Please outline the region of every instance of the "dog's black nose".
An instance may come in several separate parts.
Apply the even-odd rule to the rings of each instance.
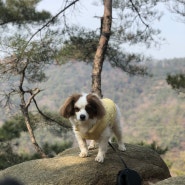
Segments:
[[[80,118],[82,121],[85,120],[86,117],[83,113],[82,115],[81,113]]]

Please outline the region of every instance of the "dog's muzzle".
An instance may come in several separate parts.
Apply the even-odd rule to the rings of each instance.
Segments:
[[[83,114],[80,115],[80,120],[83,121],[86,119],[86,116]]]

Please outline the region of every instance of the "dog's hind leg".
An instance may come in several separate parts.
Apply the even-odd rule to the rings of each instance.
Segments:
[[[120,118],[121,118],[121,116],[119,108],[116,106],[117,111],[117,115],[115,124],[114,124],[112,129],[114,134],[116,137],[118,144],[118,149],[122,151],[125,151],[126,149],[125,144],[124,146],[123,135],[123,129]]]

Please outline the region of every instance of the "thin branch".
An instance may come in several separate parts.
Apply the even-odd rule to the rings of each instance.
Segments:
[[[61,123],[61,122],[51,118],[42,112],[38,106],[36,101],[34,97],[33,96],[33,100],[38,111],[45,119],[56,123],[66,128],[67,129],[72,128],[70,126],[64,123]]]
[[[23,48],[22,52],[21,53],[20,58],[21,58],[26,48],[30,42],[33,38],[34,37],[42,30],[46,27],[49,26],[50,23],[54,22],[57,17],[66,10],[80,0],[76,0],[74,1],[67,6],[63,9],[60,11],[54,16],[45,24],[34,33],[27,42]]]
[[[30,90],[31,96],[28,101],[25,107],[28,108],[31,103],[31,102],[34,98],[40,91],[41,90],[37,88],[35,89],[31,91]]]
[[[138,9],[135,5],[132,0],[129,0],[131,3],[134,9],[138,15],[142,23],[148,28],[149,26],[150,25],[146,24],[141,15]]]
[[[22,75],[21,76],[19,88],[22,94],[23,92],[24,94],[23,85],[25,77],[25,72],[28,65],[28,63],[27,61],[22,71]]]
[[[6,107],[10,108],[12,103],[11,102],[11,96],[15,94],[17,94],[17,92],[13,89],[8,93],[5,92],[1,94],[0,95],[2,98],[0,100],[0,106]]]

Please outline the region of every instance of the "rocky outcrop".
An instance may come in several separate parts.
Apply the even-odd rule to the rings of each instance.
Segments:
[[[185,176],[179,176],[177,177],[172,177],[162,181],[159,182],[155,185],[185,185]]]
[[[56,157],[53,158],[36,160],[25,162],[6,169],[0,172],[0,179],[7,177],[13,177],[20,180],[23,184],[28,185],[64,185],[68,184],[73,185],[112,185],[116,183],[116,176],[119,170],[123,169],[124,167],[116,153],[109,147],[105,160],[103,164],[98,163],[94,160],[97,153],[97,149],[90,151],[90,156],[86,158],[81,158],[78,156],[79,150],[78,148],[72,148],[68,149]],[[144,184],[148,184],[148,182],[154,182],[162,180],[170,177],[170,174],[168,168],[159,155],[152,150],[141,146],[136,145],[126,144],[127,151],[123,152],[118,152],[126,162],[129,168],[136,170],[139,173],[143,180]]]

